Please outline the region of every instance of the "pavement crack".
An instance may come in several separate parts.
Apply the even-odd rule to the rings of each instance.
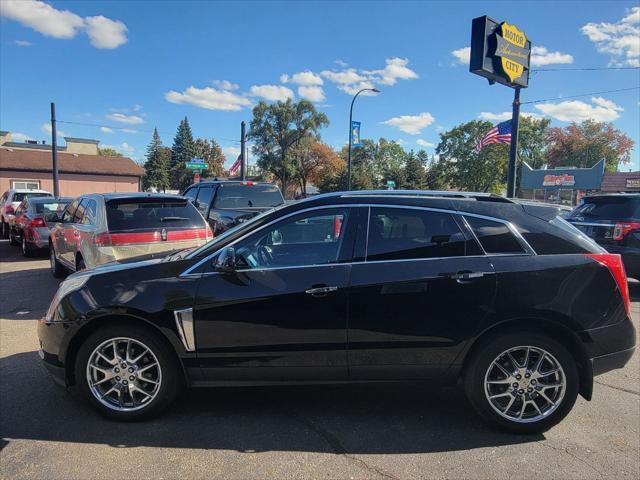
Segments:
[[[556,447],[551,444],[540,442],[540,445],[558,452],[563,452],[581,463],[589,467],[601,477],[605,475],[594,466],[588,462],[584,459],[570,452],[567,447]]]
[[[633,390],[608,384],[594,379],[594,383],[601,385],[620,391],[636,395],[636,396],[640,396],[640,392]]]
[[[303,416],[292,412],[291,416],[322,438],[328,443],[334,454],[341,455],[350,461],[371,474],[392,480],[398,480],[400,479],[374,466],[369,464],[364,460],[347,452],[347,451],[338,437],[322,426]]]

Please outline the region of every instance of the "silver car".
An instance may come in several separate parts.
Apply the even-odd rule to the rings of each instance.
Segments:
[[[109,194],[90,194],[79,197],[69,204],[50,233],[50,261],[53,275],[59,277],[70,271],[77,271],[103,264],[135,257],[152,256],[202,245],[214,236],[204,219],[195,207],[187,198],[173,195],[141,193],[113,193]]]

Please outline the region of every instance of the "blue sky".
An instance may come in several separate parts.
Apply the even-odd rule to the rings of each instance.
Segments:
[[[352,92],[361,86],[374,86],[383,92],[375,97],[359,97],[353,118],[362,122],[362,138],[383,137],[401,142],[406,149],[424,148],[432,153],[440,131],[477,117],[500,121],[511,108],[513,90],[499,85],[489,86],[485,79],[469,73],[464,50],[469,44],[471,19],[485,14],[520,26],[535,47],[533,68],[627,67],[640,65],[640,8],[636,2],[615,1],[463,2],[450,1],[380,2],[313,2],[63,1],[1,1],[0,29],[0,129],[12,131],[14,138],[51,139],[46,135],[50,100],[57,103],[58,119],[76,124],[59,124],[59,131],[68,136],[95,138],[140,162],[156,125],[165,144],[171,145],[179,120],[187,115],[196,136],[217,139],[230,159],[237,155],[240,123],[251,119],[251,106],[261,99],[310,98],[332,123],[322,133],[323,140],[337,149],[348,141],[348,110]],[[638,90],[548,101],[523,107],[524,113],[549,116],[558,127],[591,117],[612,122],[636,141],[632,162],[621,169],[639,169],[640,95]],[[530,87],[522,92],[522,102],[640,86],[639,69],[584,72],[539,72],[530,77]],[[103,127],[85,126],[76,123],[98,124]]]

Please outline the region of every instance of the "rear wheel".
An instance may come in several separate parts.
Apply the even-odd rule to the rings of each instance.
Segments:
[[[134,421],[152,417],[158,414],[172,402],[178,393],[181,382],[177,360],[165,343],[154,333],[138,326],[126,325],[113,325],[97,331],[90,335],[84,342],[78,353],[75,368],[75,377],[81,394],[102,414],[113,419],[123,421]]]
[[[9,227],[8,223],[3,220],[0,222],[1,230],[1,236],[4,240],[5,239],[9,238]]]
[[[86,266],[84,261],[82,257],[81,256],[77,256],[79,257],[76,260],[76,272],[78,272],[86,269]]]
[[[53,244],[50,244],[49,252],[50,266],[52,274],[55,278],[60,278],[64,277],[67,273],[66,269],[60,264],[56,257],[55,250]]]
[[[549,337],[539,334],[523,332],[500,335],[489,338],[476,348],[473,357],[469,359],[464,375],[465,391],[470,402],[477,412],[491,425],[516,433],[534,433],[547,430],[562,420],[572,409],[578,394],[578,373],[575,360],[565,347]]]
[[[12,246],[16,246],[20,245],[20,244],[16,238],[15,234],[14,233],[10,227],[9,228],[9,237],[10,243]]]

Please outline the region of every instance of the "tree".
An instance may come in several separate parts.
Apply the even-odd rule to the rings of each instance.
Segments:
[[[538,119],[530,117],[521,117],[520,116],[519,122],[518,160],[525,162],[534,169],[539,169],[544,167],[547,163],[547,150],[549,143],[549,127],[551,120],[547,118]]]
[[[426,152],[421,151],[416,154],[412,151],[407,155],[404,167],[404,181],[403,188],[421,190],[426,188],[426,174],[425,170],[426,160]]]
[[[476,146],[480,140],[493,126],[490,122],[476,120],[459,125],[448,131],[440,134],[440,142],[435,151],[439,155],[438,168],[449,186],[463,190],[500,193],[505,186],[509,144],[492,144],[484,147],[480,152],[476,152]]]
[[[548,151],[549,166],[553,168],[565,166],[570,166],[582,168],[589,168],[604,158],[606,172],[617,172],[619,163],[629,163],[634,141],[624,133],[614,128],[611,123],[602,123],[591,120],[586,120],[580,124],[574,123],[564,128],[556,127],[549,130],[550,145]]]
[[[110,147],[99,147],[98,150],[98,155],[104,156],[115,157],[124,157],[121,153]]]
[[[175,189],[182,190],[192,183],[192,172],[186,169],[185,163],[195,158],[195,147],[192,132],[187,117],[180,122],[171,150],[171,157],[169,166],[171,187]]]
[[[290,149],[305,137],[319,137],[318,130],[330,123],[326,115],[317,111],[311,102],[304,100],[295,103],[289,99],[285,102],[279,101],[269,105],[263,101],[259,102],[253,109],[253,115],[248,136],[254,142],[253,151],[258,157],[258,166],[273,175],[281,184],[283,192],[287,192],[288,183],[295,174],[295,166],[290,157]]]
[[[209,141],[201,138],[197,138],[194,143],[194,158],[199,158],[204,160],[209,165],[208,169],[202,172],[203,175],[207,177],[213,177],[222,176],[224,169],[225,157],[219,144],[213,138]]]
[[[143,180],[143,186],[146,191],[152,187],[159,191],[165,191],[170,188],[169,165],[170,152],[167,148],[163,146],[156,127],[153,134],[152,140],[148,146],[146,156],[147,159],[144,165],[145,173]]]
[[[312,137],[305,137],[292,147],[292,155],[294,167],[294,176],[298,180],[301,194],[306,197],[307,191],[307,185],[310,181],[315,184],[319,183],[324,177],[344,168],[344,161],[327,145]]]

